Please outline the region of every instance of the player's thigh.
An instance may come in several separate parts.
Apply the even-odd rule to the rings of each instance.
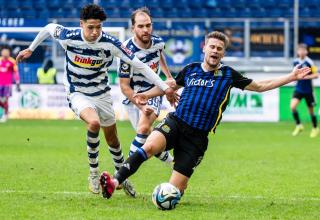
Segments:
[[[166,147],[166,142],[167,144],[166,138],[162,133],[156,130],[154,130],[148,137],[145,143],[142,147],[143,149],[146,153],[148,157],[149,158],[155,155],[164,151]]]
[[[131,124],[135,131],[137,131],[137,128],[139,120],[139,109],[133,104],[132,103],[124,105],[124,107],[128,115],[129,120]]]
[[[183,134],[179,138],[178,144],[174,147],[174,157],[175,159],[174,170],[190,178],[195,169],[201,162],[207,149],[208,143],[208,139],[206,134],[199,134],[194,131],[193,134],[188,132],[192,131],[188,129],[184,129]]]
[[[108,127],[115,124],[116,123],[115,114],[113,107],[112,99],[109,91],[105,95],[98,98],[96,98],[92,99],[95,105],[99,116],[101,127]]]
[[[99,123],[99,118],[97,113],[96,108],[93,102],[86,96],[80,93],[73,93],[68,96],[68,98],[69,106],[76,115],[88,124],[92,122],[93,121],[98,121]]]
[[[156,96],[158,97],[154,97],[150,99],[149,99],[147,104],[148,106],[149,107],[153,109],[154,113],[157,117],[159,116],[162,102],[163,97],[161,96]]]
[[[187,187],[187,184],[189,180],[189,177],[186,176],[174,170],[173,170],[169,181],[171,184],[175,186],[179,189],[182,194]]]

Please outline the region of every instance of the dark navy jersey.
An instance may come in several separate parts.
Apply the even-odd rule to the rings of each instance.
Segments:
[[[308,80],[301,80],[297,81],[296,87],[295,90],[296,92],[304,94],[309,94],[313,92],[312,80],[310,79],[306,79]],[[293,64],[294,66],[301,65],[301,69],[303,67],[309,67],[313,70],[315,67],[312,60],[308,57],[306,57],[306,58],[302,60],[297,58],[298,59],[295,59]],[[312,73],[311,71],[310,74]]]
[[[192,127],[204,131],[208,131],[212,130],[214,131],[221,119],[223,111],[224,111],[229,101],[230,91],[232,87],[243,89],[253,81],[245,77],[230,67],[229,66],[221,65],[219,69],[213,72],[214,71],[207,72],[203,70],[200,63],[191,63],[184,68],[176,77],[176,83],[179,85],[184,87],[182,94],[174,115]]]

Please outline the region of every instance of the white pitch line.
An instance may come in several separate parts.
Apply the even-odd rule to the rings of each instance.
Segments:
[[[207,198],[216,199],[231,199],[252,200],[273,200],[278,201],[276,200],[293,201],[320,201],[320,197],[287,197],[289,198],[283,197],[276,197],[254,196],[233,195],[217,196],[201,196],[193,194],[186,194],[186,196],[188,196],[198,198],[204,198],[209,199]],[[21,194],[42,194],[46,195],[50,194],[55,195],[61,195],[82,196],[90,196],[94,194],[91,194],[93,193],[81,191],[83,192],[69,191],[47,191],[49,192],[43,191],[33,191],[13,190],[0,190],[0,194],[16,194],[14,193]],[[151,198],[151,193],[138,193],[138,196],[150,196]]]

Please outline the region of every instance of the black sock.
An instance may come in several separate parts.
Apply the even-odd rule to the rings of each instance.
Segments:
[[[144,150],[141,148],[140,148],[128,158],[120,168],[114,177],[118,180],[119,184],[120,184],[126,179],[130,176],[134,174],[138,169],[142,163],[148,159],[146,154]]]
[[[295,121],[297,125],[300,124],[300,120],[299,115],[297,111],[293,111],[292,113]]]
[[[315,115],[311,115],[312,124],[315,129],[317,126],[317,119]]]

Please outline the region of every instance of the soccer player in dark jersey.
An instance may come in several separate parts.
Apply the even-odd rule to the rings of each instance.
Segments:
[[[314,113],[315,99],[313,93],[312,79],[318,78],[317,68],[314,64],[312,60],[307,56],[308,54],[307,45],[303,44],[298,45],[297,53],[298,57],[294,61],[294,66],[299,65],[303,67],[309,67],[312,69],[306,79],[297,81],[297,82],[293,96],[291,100],[290,106],[294,119],[296,123],[296,127],[292,133],[293,136],[297,136],[304,128],[301,123],[297,109],[296,109],[302,99],[305,99],[308,108],[312,123],[313,127],[310,134],[311,139],[319,135],[319,129],[317,125],[317,119]]]
[[[298,68],[296,66],[290,74],[273,79],[260,81],[256,82],[243,76],[231,67],[221,64],[221,60],[225,54],[225,50],[228,44],[228,38],[223,33],[214,31],[210,33],[206,36],[205,45],[203,50],[205,55],[202,63],[192,63],[188,65],[177,75],[176,80],[177,87],[184,87],[182,94],[175,112],[169,113],[165,119],[160,123],[148,137],[145,144],[127,159],[116,175],[112,178],[107,172],[103,172],[100,177],[100,181],[104,198],[111,197],[117,185],[136,172],[140,165],[149,158],[154,155],[165,150],[173,149],[175,161],[171,177],[169,182],[177,187],[182,194],[187,187],[188,181],[194,170],[200,163],[204,155],[208,145],[208,133],[211,131],[215,132],[229,99],[231,87],[253,91],[262,92],[270,90],[306,76],[310,70],[310,67]],[[145,102],[148,98],[162,94],[161,90],[156,87],[142,94],[137,94],[136,97],[139,103]]]

